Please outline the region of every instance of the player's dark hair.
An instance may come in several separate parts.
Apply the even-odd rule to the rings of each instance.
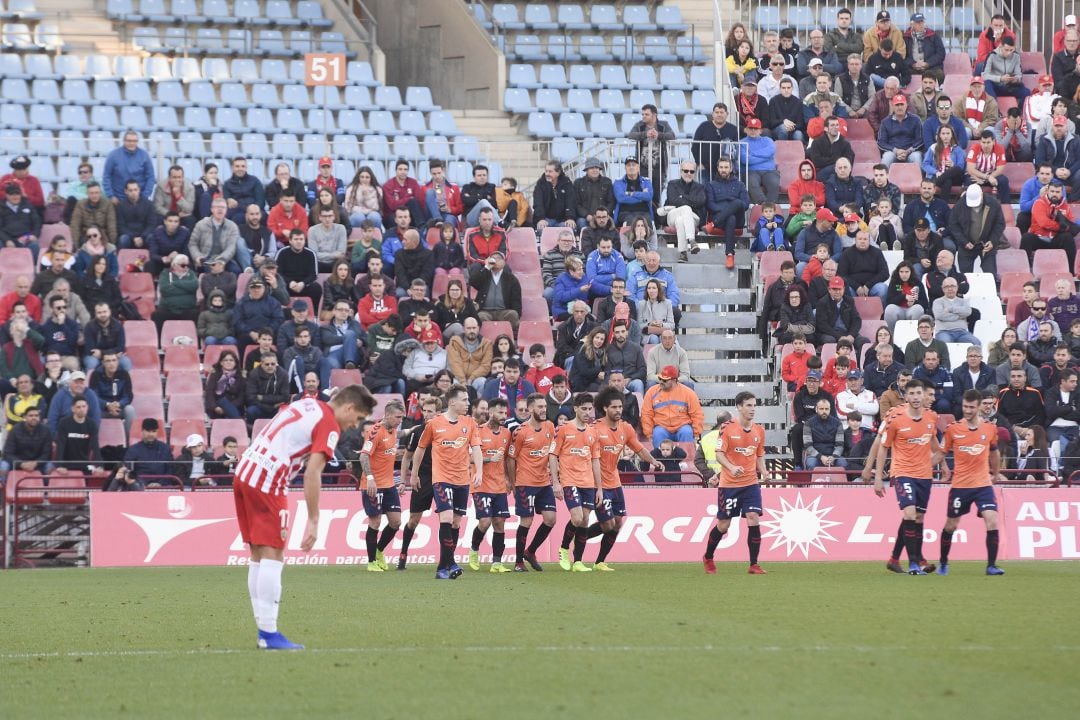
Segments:
[[[498,407],[508,408],[509,404],[505,398],[493,398],[488,401],[488,406],[489,410]]]
[[[353,406],[366,415],[371,413],[375,409],[377,402],[366,387],[360,384],[351,384],[338,389],[331,400],[331,405],[338,406]]]
[[[918,379],[911,379],[907,384],[905,388],[905,392],[914,389],[926,389],[926,385],[922,381]]]
[[[467,396],[468,392],[465,386],[460,384],[454,384],[445,392],[444,397],[447,403],[458,398],[463,394]]]
[[[526,398],[527,407],[531,407],[535,402],[540,401],[546,403],[546,398],[544,394],[537,392],[529,394]]]
[[[968,402],[972,402],[977,403],[981,402],[982,397],[982,393],[978,390],[974,389],[969,389],[963,393],[963,401]]]
[[[593,404],[593,398],[591,394],[586,392],[579,392],[573,396],[573,407],[577,408],[586,405]]]
[[[744,404],[749,400],[757,398],[752,392],[748,391],[744,391],[737,394],[734,400],[736,406],[740,406]]]
[[[606,385],[600,389],[593,399],[594,407],[601,412],[605,412],[613,401],[623,402],[623,393],[610,385]]]

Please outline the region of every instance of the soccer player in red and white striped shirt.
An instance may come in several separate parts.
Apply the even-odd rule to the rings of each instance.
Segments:
[[[258,630],[258,647],[264,649],[303,649],[302,645],[292,643],[277,630],[277,622],[285,544],[289,528],[287,492],[290,480],[304,467],[304,493],[308,516],[300,548],[306,552],[314,547],[318,530],[321,478],[326,462],[332,458],[342,432],[357,426],[375,408],[375,400],[363,385],[352,385],[340,389],[328,404],[313,398],[305,398],[284,407],[254,439],[237,463],[233,480],[234,498],[241,535],[251,552],[248,577],[248,588]]]

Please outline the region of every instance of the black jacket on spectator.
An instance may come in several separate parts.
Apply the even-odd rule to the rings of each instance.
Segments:
[[[495,184],[489,182],[483,185],[479,185],[474,182],[469,182],[461,187],[461,198],[465,214],[468,214],[480,200],[487,200],[492,207],[497,207],[496,192]]]
[[[110,318],[108,324],[103,327],[95,318],[91,320],[84,329],[84,347],[87,354],[92,350],[100,350],[103,354],[109,351],[121,352],[126,348],[125,332],[122,323],[115,316]]]
[[[614,248],[618,249],[620,246],[620,234],[610,216],[606,226],[596,226],[595,221],[583,229],[580,238],[580,243],[581,247],[580,254],[584,260],[597,248],[598,244],[602,239],[606,238],[611,240]]]
[[[521,288],[517,279],[513,274],[508,265],[502,271],[499,286],[503,294],[503,304],[506,309],[514,310],[520,314],[522,310]],[[493,281],[492,272],[485,265],[472,273],[469,285],[477,290],[475,301],[478,311],[482,311]]]
[[[854,166],[855,158],[854,151],[849,141],[841,135],[835,141],[831,141],[826,133],[812,141],[805,156],[811,160],[819,171],[823,168],[834,166],[837,160],[842,157],[847,158]],[[856,198],[852,198],[839,203],[854,202]]]
[[[886,368],[881,368],[875,360],[867,362],[864,372],[864,387],[879,397],[887,390],[895,384],[900,371],[905,369],[905,365],[895,360]]]
[[[460,242],[455,242],[447,243],[439,241],[432,249],[434,268],[441,268],[448,271],[453,268],[465,269],[466,263],[464,248]],[[431,289],[429,285],[429,294]]]
[[[690,207],[703,224],[706,218],[706,206],[707,198],[704,184],[695,181],[685,182],[681,178],[668,181],[665,205],[677,207],[686,205]]]
[[[561,324],[556,333],[556,340],[554,364],[560,367],[564,366],[567,359],[576,355],[582,349],[582,343],[589,332],[598,324],[592,317],[586,316],[585,320],[581,325],[577,325],[572,317]],[[571,387],[577,392],[577,387],[571,382]]]
[[[640,345],[631,342],[629,337],[622,347],[613,341],[607,344],[605,370],[621,369],[628,380],[636,379],[644,383],[646,376],[646,362]]]
[[[267,209],[272,208],[280,202],[280,199],[285,189],[281,185],[276,178],[266,183],[264,191],[265,200]],[[290,177],[286,188],[291,191],[295,198],[297,204],[306,209],[307,205],[307,188],[304,182],[296,177]]]
[[[883,78],[893,76],[899,79],[901,88],[905,87],[911,80],[911,72],[907,65],[903,56],[894,51],[890,57],[885,59],[880,50],[871,55],[867,60],[864,71],[869,75],[878,75]]]
[[[947,275],[939,271],[936,267],[926,272],[923,278],[928,299],[931,304],[938,298],[943,296],[943,292],[941,288],[943,282],[946,277],[950,277],[956,279],[958,283],[958,295],[964,297],[970,291],[970,286],[964,273],[960,273],[954,263]]]
[[[1065,401],[1059,388],[1055,387],[1045,392],[1045,421],[1048,426],[1058,419],[1066,420],[1080,423],[1080,392],[1072,392],[1068,401]]]
[[[1045,426],[1046,421],[1045,406],[1041,392],[1028,386],[1018,391],[1008,388],[1002,389],[999,395],[998,414],[1004,418],[1012,425],[1028,426],[1037,424]]]
[[[117,236],[124,235],[147,238],[158,224],[160,220],[150,200],[141,196],[134,204],[125,197],[116,206]]]
[[[267,257],[274,257],[278,251],[277,242],[272,233],[264,224],[255,229],[251,227],[244,221],[238,225],[240,237],[254,255],[263,255]],[[296,202],[300,202],[299,197]]]
[[[764,337],[767,331],[768,323],[778,321],[780,309],[783,305],[788,289],[791,285],[785,285],[782,279],[778,278],[767,288],[761,311],[759,315],[758,326],[759,335]],[[793,283],[805,289],[805,284],[797,276]]]
[[[13,425],[6,438],[3,449],[4,459],[17,469],[17,463],[34,461],[39,462],[47,462],[52,458],[53,438],[43,418],[37,427],[32,430],[25,422],[20,422]]]
[[[173,455],[169,445],[162,441],[156,439],[149,443],[139,441],[131,444],[124,453],[124,462],[135,476],[167,475],[171,473],[173,462]]]
[[[133,386],[129,373],[120,367],[111,379],[106,376],[103,366],[99,366],[91,374],[88,385],[98,396],[101,405],[111,402],[119,402],[121,406],[129,405],[133,398]]]
[[[840,334],[858,337],[861,329],[861,318],[855,307],[853,299],[845,293],[838,307],[827,294],[816,306],[815,323],[815,333],[819,339],[825,336],[837,337],[838,330],[834,326],[838,315],[846,327],[846,331]]]
[[[57,424],[56,443],[56,459],[58,465],[72,469],[88,472],[88,465],[101,460],[101,456],[98,444],[98,425],[88,417],[81,423],[77,422],[71,414],[60,419]]]
[[[258,405],[262,410],[272,410],[281,404],[287,402],[289,395],[289,382],[285,370],[278,366],[272,374],[268,374],[261,368],[252,371],[247,377],[245,393],[247,405]]]
[[[287,283],[299,281],[304,283],[305,288],[317,282],[318,272],[317,256],[309,247],[305,247],[299,252],[294,251],[289,245],[279,251],[275,259],[278,266],[279,277]]]
[[[774,129],[780,126],[784,120],[791,120],[798,131],[806,132],[806,125],[805,104],[796,92],[789,97],[777,94],[769,102],[769,128]]]
[[[915,222],[920,218],[925,217],[928,213],[933,220],[938,234],[943,236],[948,234],[950,207],[945,201],[939,198],[934,198],[928,205],[922,201],[921,197],[917,197],[905,205],[901,220],[902,228],[905,233],[911,233],[914,229]],[[908,259],[906,253],[905,248],[905,259]]]
[[[1053,355],[1058,342],[1056,339],[1052,338],[1048,341],[1044,341],[1037,339],[1028,343],[1028,361],[1038,367],[1053,363]]]
[[[817,402],[823,399],[827,400],[830,404],[833,413],[835,414],[835,399],[831,394],[823,389],[819,389],[817,394],[811,395],[808,391],[806,385],[803,385],[795,394],[792,401],[792,405],[795,421],[800,423],[815,415]]]
[[[844,445],[843,456],[848,462],[848,471],[861,471],[864,467],[876,433],[863,429],[857,442],[854,438],[854,434],[849,427],[844,432]],[[849,474],[849,481],[854,480]]]
[[[413,249],[403,248],[395,255],[395,280],[398,288],[408,288],[412,280],[421,279],[425,281],[430,295],[433,285],[435,260],[433,252],[422,242]]]
[[[919,265],[922,258],[927,256],[931,263],[931,268],[935,267],[935,259],[944,246],[941,236],[933,230],[929,232],[926,246],[920,246],[913,230],[907,232],[901,240],[904,259],[913,265]]]
[[[889,277],[888,265],[881,250],[872,245],[864,251],[860,251],[854,246],[846,248],[842,253],[838,262],[837,275],[845,280],[849,288],[857,288],[864,285],[869,288],[877,283],[887,281]]]
[[[958,418],[962,417],[962,395],[969,389],[983,390],[996,388],[996,378],[994,369],[984,362],[980,366],[978,378],[973,385],[966,363],[952,371],[953,385],[953,407],[952,414]]]
[[[844,438],[844,425],[836,415],[830,415],[823,420],[816,413],[803,421],[804,446],[808,456],[827,455],[838,457],[842,454]]]
[[[0,200],[0,242],[5,242],[9,240],[16,240],[25,235],[39,236],[41,231],[42,219],[39,213],[34,209],[26,198],[22,197],[17,208],[11,208],[7,202]]]
[[[576,220],[575,214],[577,206],[575,193],[572,183],[565,174],[560,174],[554,186],[543,176],[537,182],[534,190],[533,207],[533,214],[534,222],[545,219],[553,219],[559,222],[563,222],[567,220]]]
[[[595,181],[590,180],[586,175],[574,181],[573,187],[576,206],[575,213],[578,218],[585,218],[593,214],[598,207],[606,207],[612,214],[614,211],[615,201],[613,189],[613,183],[611,179],[601,174]]]
[[[599,355],[593,360],[589,360],[582,347],[574,356],[574,360],[570,370],[569,383],[574,392],[596,392],[603,382],[599,377],[599,373],[605,371],[606,367],[603,354]]]

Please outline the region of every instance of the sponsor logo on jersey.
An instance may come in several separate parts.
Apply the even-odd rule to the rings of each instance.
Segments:
[[[328,435],[326,444],[328,449],[332,451],[336,449],[336,446],[339,440],[339,433],[335,431],[331,431]]]
[[[447,448],[461,449],[467,444],[467,440],[464,436],[459,436],[452,439],[443,440],[439,442],[440,446]]]
[[[929,445],[932,436],[929,434],[923,434],[925,435],[914,437],[904,439],[904,443],[910,445]]]
[[[591,457],[591,453],[590,448],[586,447],[574,447],[569,449],[569,454],[573,456],[587,458]]]
[[[956,451],[959,452],[975,456],[981,455],[985,451],[987,446],[983,444],[977,443],[976,444],[966,445],[960,445],[956,446]]]
[[[749,446],[733,447],[732,450],[734,452],[743,455],[747,457],[753,457],[756,453],[756,446],[750,445]]]
[[[624,446],[623,444],[615,444],[611,445],[605,445],[601,446],[601,451],[613,454],[621,454]]]

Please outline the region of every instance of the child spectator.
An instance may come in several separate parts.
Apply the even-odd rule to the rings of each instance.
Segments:
[[[790,246],[786,241],[783,229],[784,217],[777,212],[776,205],[770,201],[761,205],[762,214],[758,219],[754,231],[754,241],[750,249],[755,252],[778,250],[790,250]]]

